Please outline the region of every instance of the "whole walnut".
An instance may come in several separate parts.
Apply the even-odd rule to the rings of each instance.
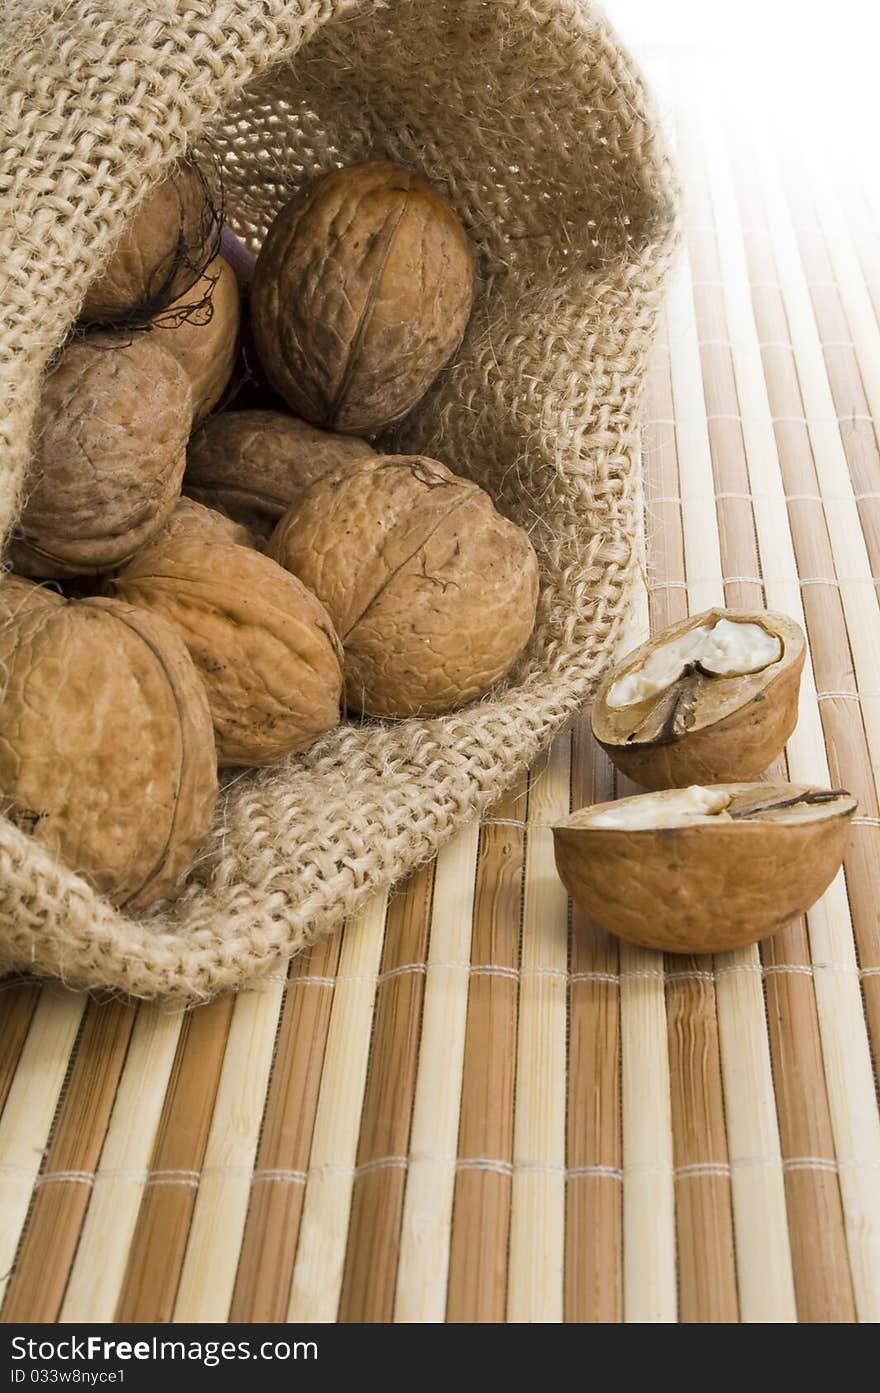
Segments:
[[[446,712],[480,696],[508,671],[525,647],[534,625],[538,593],[538,563],[526,532],[499,514],[485,491],[426,457],[384,457],[368,460],[316,482],[281,520],[270,542],[268,551],[307,585],[325,605],[342,640],[348,705],[372,715],[398,717]]]
[[[259,552],[229,541],[182,532],[168,540],[161,538],[142,550],[113,583],[115,594],[174,623],[204,681],[213,718],[219,758],[222,764],[268,765],[305,748],[338,722],[342,681],[339,644],[328,615],[317,599],[294,577]]]
[[[347,464],[376,456],[371,446],[357,438],[319,431],[299,418],[273,411],[222,412],[204,423],[189,440],[184,487],[188,495],[227,514],[266,539],[289,506],[317,479]]]
[[[249,529],[218,510],[187,497],[181,497],[163,526],[154,538],[154,544],[161,545],[183,538],[226,542],[248,547],[255,545],[256,539]]]
[[[73,601],[19,578],[6,578],[0,585],[0,727],[0,811],[117,904],[139,909],[172,894],[207,833],[217,794],[216,754],[206,692],[177,632],[159,618],[117,600],[95,598]]]
[[[192,395],[189,377],[172,355],[140,331],[129,338],[102,334],[71,342],[45,380],[36,418],[34,452],[26,486],[26,500],[10,555],[15,570],[31,576],[50,577],[98,573],[120,565],[160,528],[180,495],[191,416]]]
[[[239,288],[234,272],[225,260],[218,256],[208,266],[204,275],[187,293],[168,307],[151,330],[151,337],[169,351],[188,372],[193,390],[193,421],[200,422],[220,400],[231,377],[236,358],[240,318]]]
[[[145,322],[176,300],[198,280],[219,243],[219,229],[208,188],[196,164],[185,161],[146,195],[125,227],[105,265],[87,290],[80,314],[83,322]]]
[[[306,188],[277,214],[257,259],[249,300],[257,350],[270,382],[296,412],[316,425],[347,433],[372,435],[405,415],[423,395],[461,341],[472,306],[473,264],[469,241],[450,204],[424,180],[393,163],[377,161],[333,171]]]

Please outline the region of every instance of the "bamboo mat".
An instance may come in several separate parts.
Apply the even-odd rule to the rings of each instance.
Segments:
[[[88,999],[55,986],[6,981],[0,995],[0,1291],[3,1321],[874,1321],[880,1318],[880,1131],[873,1073],[880,1039],[880,614],[876,590],[880,569],[880,194],[842,165],[809,161],[791,132],[724,102],[712,74],[667,116],[687,188],[687,234],[651,371],[644,438],[645,584],[638,592],[631,639],[712,604],[783,609],[803,623],[811,640],[798,727],[785,753],[791,779],[848,786],[860,799],[845,870],[810,914],[761,947],[708,958],[671,958],[620,946],[570,909],[554,872],[550,823],[569,808],[625,791],[590,736],[586,712],[480,825],[462,831],[435,862],[262,987],[187,1014]],[[662,91],[679,94],[676,64],[657,54],[652,68]]]

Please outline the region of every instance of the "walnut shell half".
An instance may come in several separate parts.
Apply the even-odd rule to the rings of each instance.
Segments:
[[[0,587],[0,727],[0,810],[117,904],[139,909],[172,893],[206,835],[217,794],[216,752],[205,690],[176,631],[160,619],[119,601],[100,598],[72,601],[18,578],[7,578]]]
[[[797,722],[799,684],[805,656],[805,639],[800,627],[785,614],[714,608],[671,626],[632,652],[608,672],[597,690],[592,711],[592,732],[620,771],[649,790],[684,786],[694,783],[755,779],[778,757]],[[723,629],[728,637],[724,663],[705,655],[705,645],[719,647],[714,637]],[[752,633],[759,641],[750,653],[748,643],[740,643],[741,657],[730,648],[730,636]],[[614,696],[623,690],[623,698],[638,697],[641,677],[653,669],[661,675],[635,701]],[[712,663],[728,670],[724,676],[712,670]]]
[[[328,615],[316,598],[296,579],[258,551],[183,529],[167,541],[161,538],[143,550],[113,582],[116,594],[163,617],[178,629],[204,681],[213,718],[219,758],[222,764],[268,765],[305,748],[338,722],[342,679],[338,642]]]
[[[372,447],[358,438],[319,431],[299,418],[277,411],[246,410],[223,412],[206,421],[190,439],[183,487],[189,496],[224,513],[262,537],[268,538],[281,517],[313,482],[348,463],[376,457]]]
[[[250,295],[253,332],[258,354],[270,382],[295,412],[316,425],[346,433],[371,435],[401,418],[420,399],[461,341],[472,306],[473,266],[469,241],[450,204],[424,180],[394,163],[377,161],[333,171],[309,186],[282,209],[271,226],[257,260]]]
[[[445,712],[481,696],[510,669],[527,643],[534,624],[538,594],[538,562],[526,532],[499,514],[485,491],[435,461],[421,457],[376,456],[325,477],[310,488],[278,524],[268,550],[325,603],[345,650],[346,695],[350,707],[373,715],[397,717]]]
[[[72,342],[45,380],[36,419],[34,453],[26,483],[26,501],[9,555],[14,569],[29,576],[50,577],[100,573],[120,565],[161,527],[180,495],[191,416],[191,388],[187,374],[170,354],[147,335],[137,332],[131,339],[103,334]]]
[[[773,934],[817,901],[840,868],[856,801],[846,791],[761,782],[724,784],[646,794],[582,809],[553,829],[557,870],[574,902],[604,928],[636,944],[657,950],[687,953],[718,952],[746,945]]]

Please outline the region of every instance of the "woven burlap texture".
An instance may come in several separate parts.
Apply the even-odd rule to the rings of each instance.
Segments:
[[[7,537],[20,498],[41,374],[75,319],[85,289],[135,205],[176,159],[193,148],[223,169],[227,218],[256,247],[274,211],[314,172],[371,156],[388,157],[424,173],[451,197],[478,250],[478,296],[472,323],[454,365],[387,444],[427,454],[478,480],[532,534],[542,566],[542,597],[536,638],[510,684],[487,699],[444,719],[342,727],[281,768],[243,774],[225,786],[208,844],[179,899],[140,919],[115,910],[5,819],[0,820],[0,965],[149,997],[203,998],[256,978],[349,916],[374,888],[389,884],[430,856],[455,829],[485,808],[588,696],[616,641],[625,612],[634,538],[638,403],[664,276],[675,242],[675,184],[641,78],[600,13],[578,0],[299,0],[157,0],[11,0],[0,30],[0,120],[6,128],[0,167],[0,263],[6,275],[0,336],[0,530]]]

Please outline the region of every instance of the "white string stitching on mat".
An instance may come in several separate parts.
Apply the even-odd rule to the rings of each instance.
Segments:
[[[308,1177],[308,1172],[302,1170],[279,1168],[268,1168],[253,1172],[252,1180],[254,1184],[262,1182],[277,1183],[294,1183],[305,1184]]]
[[[820,585],[838,588],[844,585],[864,584],[873,586],[880,585],[880,577],[869,576],[863,577],[797,577],[798,586]],[[704,576],[680,580],[652,581],[647,587],[649,593],[673,589],[685,590],[698,586],[717,584],[718,577]],[[766,585],[780,586],[791,583],[792,577],[776,577],[737,575],[723,577],[722,584],[750,584],[762,587]]]
[[[797,414],[773,416],[744,416],[737,413],[707,413],[698,417],[655,417],[645,420],[645,427],[649,429],[654,426],[677,428],[688,425],[718,422],[734,422],[754,424],[763,426],[767,424],[832,425],[863,423],[874,424],[874,418],[868,414],[851,412],[841,416],[806,416]],[[764,345],[770,347],[785,345]]]
[[[815,1171],[834,1174],[851,1169],[880,1170],[880,1162],[874,1160],[844,1159],[816,1156],[777,1157],[745,1156],[726,1161],[694,1162],[676,1166],[648,1163],[632,1163],[619,1168],[600,1164],[566,1167],[562,1162],[534,1160],[513,1161],[491,1157],[458,1157],[418,1151],[410,1156],[380,1157],[354,1166],[326,1163],[304,1170],[280,1168],[252,1169],[246,1166],[211,1166],[201,1170],[164,1170],[156,1171],[110,1168],[103,1171],[67,1171],[49,1172],[36,1178],[26,1166],[0,1165],[0,1176],[29,1183],[35,1188],[51,1184],[80,1184],[92,1188],[98,1184],[116,1181],[129,1181],[146,1187],[179,1185],[197,1189],[203,1180],[217,1176],[246,1178],[253,1184],[274,1183],[306,1185],[313,1176],[330,1174],[353,1178],[383,1170],[407,1168],[411,1162],[424,1162],[453,1168],[457,1172],[486,1172],[509,1177],[516,1173],[558,1174],[568,1179],[591,1177],[625,1180],[629,1174],[671,1175],[680,1180],[732,1175],[738,1168],[780,1168],[784,1171]]]
[[[773,501],[779,495],[775,495],[738,491],[721,491],[704,494],[690,493],[686,496],[673,494],[661,495],[646,494],[646,501],[649,506],[664,504],[681,506],[685,503],[708,503],[727,500],[764,503]],[[880,499],[880,492],[871,490],[848,495],[788,494],[783,495],[785,502],[806,502],[819,504],[873,501]]]
[[[716,279],[694,279],[690,282],[693,288],[721,289],[728,289],[729,282]],[[781,288],[778,282],[770,281],[749,281],[749,287],[753,290],[767,290],[779,292]],[[830,280],[806,281],[808,289],[839,289],[838,281]],[[872,282],[864,281],[866,287],[871,288]]]
[[[337,978],[302,976],[290,979],[289,988],[304,986],[332,987],[338,983],[375,983],[378,987],[390,979],[410,973],[426,974],[430,970],[459,970],[473,976],[496,976],[516,981],[523,979],[546,979],[563,980],[571,984],[594,982],[618,985],[621,981],[644,980],[659,980],[669,984],[690,981],[712,982],[723,975],[756,973],[765,977],[777,975],[799,975],[812,976],[816,972],[833,972],[864,977],[880,975],[880,967],[855,967],[849,964],[835,964],[827,962],[767,964],[739,963],[719,965],[713,969],[679,971],[661,968],[630,969],[617,973],[606,971],[585,971],[569,972],[561,968],[519,968],[507,965],[473,964],[458,960],[406,964],[376,975],[365,973],[342,973]],[[880,825],[880,818],[864,819],[872,825]]]
[[[722,337],[698,339],[698,347],[720,347],[735,351],[736,346],[730,339]],[[844,348],[855,349],[857,345],[851,340],[840,339],[836,340],[821,340],[821,347],[826,348]],[[760,348],[793,350],[793,346],[790,341],[782,340],[760,341]]]
[[[197,1188],[200,1182],[199,1172],[195,1170],[178,1170],[170,1169],[168,1170],[155,1171],[146,1173],[145,1185],[149,1187],[179,1184]]]
[[[880,693],[870,692],[862,692],[839,690],[829,690],[816,692],[816,700],[820,701],[830,699],[848,699],[859,701],[865,698],[876,699]]]

